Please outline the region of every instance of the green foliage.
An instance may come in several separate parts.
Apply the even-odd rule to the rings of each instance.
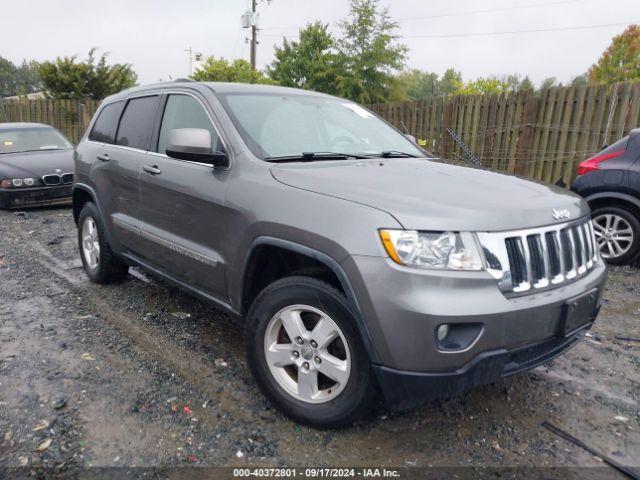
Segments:
[[[107,65],[107,54],[103,54],[98,59],[95,55],[96,48],[90,50],[88,57],[84,62],[76,62],[76,56],[62,58],[58,57],[54,62],[48,61],[40,64],[38,71],[49,97],[59,99],[78,99],[89,98],[98,100],[132,86],[136,84],[137,76],[129,64],[121,64]]]
[[[525,76],[520,82],[518,86],[518,91],[535,91],[535,86],[532,80],[527,76]]]
[[[527,91],[533,91],[534,87],[533,83],[528,76],[522,77],[518,73],[500,77],[494,76],[484,77],[480,77],[474,81],[470,81],[460,86],[455,92],[455,94],[494,94]]]
[[[268,67],[268,74],[275,81],[282,85],[310,89],[336,95],[354,100],[361,103],[371,103],[402,99],[406,97],[402,89],[402,84],[395,74],[403,67],[407,48],[397,43],[393,33],[397,25],[391,21],[387,10],[378,8],[378,0],[351,0],[350,12],[347,19],[339,23],[340,35],[337,39],[328,32],[328,25],[318,22],[308,25],[300,31],[299,40],[290,42],[285,39],[281,47],[276,47],[274,62]]]
[[[19,67],[12,62],[0,56],[0,97],[29,94],[41,90],[42,86],[38,72],[38,64],[32,61],[28,62],[24,61]]]
[[[374,103],[398,99],[403,96],[400,83],[395,74],[403,68],[408,48],[396,42],[394,34],[397,24],[391,20],[387,9],[379,9],[377,0],[351,0],[349,18],[339,23],[343,34],[337,43],[347,74],[340,86],[341,95],[361,103]]]
[[[222,58],[209,57],[204,64],[191,75],[192,79],[198,81],[208,81],[227,82],[272,84],[275,83],[262,72],[257,70],[253,70],[250,63],[243,59],[237,59],[232,62]]]
[[[485,94],[504,93],[510,91],[511,89],[510,85],[506,82],[495,77],[480,77],[477,79],[466,83],[454,93],[463,95],[476,94]]]
[[[425,72],[417,69],[414,69],[400,73],[397,77],[408,98],[412,100],[422,100],[441,96],[440,87],[440,81],[438,75],[432,72]]]
[[[456,93],[463,85],[462,76],[460,72],[456,71],[452,68],[448,68],[445,72],[440,82],[440,88],[442,96],[448,96]]]
[[[604,83],[609,84],[617,82],[630,81],[640,81],[640,26],[636,25],[631,25],[621,34],[614,37],[611,44],[599,59],[597,63],[592,66],[588,73],[589,81],[593,83]]]
[[[589,74],[585,73],[574,77],[571,81],[571,86],[584,86],[588,84],[588,75]]]
[[[289,41],[285,39],[282,46],[275,46],[275,59],[267,69],[268,76],[281,85],[312,90],[336,95],[340,95],[339,86],[345,74],[341,60],[336,48],[336,41],[328,31],[328,25],[320,22],[310,24],[299,32],[299,41]]]
[[[539,88],[538,93],[540,93],[550,88],[562,86],[562,84],[558,82],[557,78],[555,77],[548,77],[542,81]]]

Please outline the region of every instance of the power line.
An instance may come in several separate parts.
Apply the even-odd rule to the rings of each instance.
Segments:
[[[279,34],[281,33],[276,34],[262,33],[259,30],[258,34],[259,36],[268,37],[279,37],[290,38],[294,38],[298,36],[298,34]]]
[[[419,20],[441,18],[489,13],[514,10],[550,6],[581,2],[583,0],[557,0],[557,1],[520,5],[487,9],[464,11],[439,14],[434,15],[411,17],[407,17],[395,19],[396,21]],[[302,28],[299,26],[290,26],[288,27],[270,27],[260,28],[260,30],[289,30]]]
[[[467,33],[460,33],[435,35],[431,34],[419,35],[399,35],[398,38],[441,38],[464,37],[492,36],[503,35],[529,33],[551,32],[560,31],[580,30],[602,28],[617,26],[624,26],[640,22],[636,21],[625,22],[583,26],[567,27],[559,27],[535,29],[506,31]]]
[[[447,17],[470,15],[488,13],[521,9],[558,5],[564,4],[575,3],[581,0],[564,0],[558,1],[540,3],[519,5],[513,6],[488,9],[475,10],[458,12],[446,13],[426,16],[408,17],[396,19],[398,21],[431,19]]]

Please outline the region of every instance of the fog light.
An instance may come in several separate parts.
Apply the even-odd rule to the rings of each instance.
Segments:
[[[441,342],[445,340],[449,333],[449,325],[447,324],[441,324],[437,329],[437,338],[439,342]]]

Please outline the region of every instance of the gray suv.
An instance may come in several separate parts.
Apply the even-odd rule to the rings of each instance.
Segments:
[[[82,261],[89,279],[101,284],[124,279],[129,266],[136,265],[244,320],[248,363],[262,391],[283,413],[300,422],[317,427],[341,427],[365,416],[380,398],[392,409],[405,409],[431,399],[451,395],[535,367],[565,352],[579,341],[597,316],[607,270],[597,251],[587,203],[569,191],[487,171],[441,163],[419,148],[412,140],[359,104],[319,93],[268,86],[180,81],[126,90],[104,100],[76,151],[73,204]]]

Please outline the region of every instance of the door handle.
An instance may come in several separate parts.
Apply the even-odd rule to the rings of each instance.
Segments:
[[[110,159],[109,155],[107,154],[99,154],[98,156],[97,154],[97,159],[104,162],[108,162]]]
[[[145,165],[144,167],[143,165],[143,170],[147,173],[151,174],[152,175],[157,175],[162,173],[160,167],[159,169],[157,165]]]

